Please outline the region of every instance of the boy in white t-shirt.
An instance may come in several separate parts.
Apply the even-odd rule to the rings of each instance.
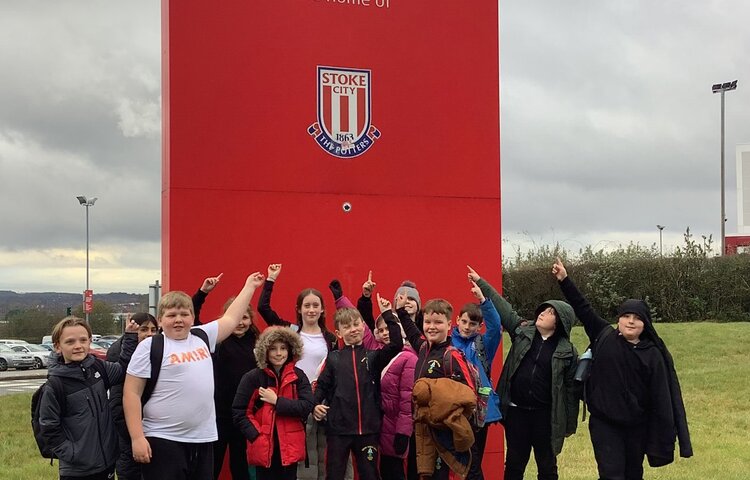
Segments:
[[[190,332],[194,322],[194,313],[191,298],[183,292],[169,292],[161,298],[158,308],[158,316],[164,337],[164,350],[161,368],[154,390],[146,404],[142,405],[141,398],[151,371],[150,354],[153,336],[139,344],[128,368],[123,393],[123,404],[126,421],[131,438],[134,459],[143,464],[142,475],[145,480],[211,479],[213,475],[212,457],[213,453],[212,443],[218,439],[215,419],[213,367],[211,357],[217,343],[228,337],[240,322],[255,291],[264,281],[263,275],[256,272],[248,277],[243,288],[220,319],[198,327],[206,333],[208,343]]]

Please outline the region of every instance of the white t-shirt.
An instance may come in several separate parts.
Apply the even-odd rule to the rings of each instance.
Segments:
[[[214,381],[211,354],[215,349],[218,332],[218,321],[197,327],[207,332],[210,348],[210,352],[203,340],[191,333],[186,340],[175,340],[164,337],[164,352],[161,370],[154,391],[143,411],[143,430],[145,435],[179,442],[194,443],[212,442],[218,440],[215,416],[214,401]],[[136,377],[146,379],[151,377],[150,352],[152,339],[148,338],[139,343],[128,366],[127,373]]]
[[[316,381],[319,374],[318,369],[321,363],[326,359],[328,352],[327,343],[322,333],[318,334],[311,334],[299,331],[299,334],[303,342],[304,347],[302,357],[297,361],[296,366],[302,370],[308,378],[310,382]]]

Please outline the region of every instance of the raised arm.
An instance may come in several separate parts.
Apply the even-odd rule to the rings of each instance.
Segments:
[[[195,321],[194,319],[194,325],[201,325],[200,317],[200,313],[207,296],[216,286],[220,281],[224,273],[220,273],[218,276],[212,277],[207,277],[203,282],[201,286],[192,297]]]
[[[334,298],[336,310],[344,308],[354,308],[354,305],[348,297],[343,293],[343,289],[339,280],[334,278],[329,284],[329,288]]]
[[[275,311],[271,308],[271,298],[274,285],[277,278],[281,271],[282,265],[280,264],[270,264],[268,267],[268,275],[262,289],[258,303],[257,310],[269,326],[272,325],[289,326],[291,323],[279,317]]]
[[[491,366],[497,351],[499,347],[502,335],[502,329],[500,317],[494,305],[489,299],[485,298],[477,284],[472,281],[472,292],[479,291],[477,297],[480,302],[480,307],[483,316],[486,329],[483,339],[487,357],[488,364]]]
[[[501,295],[497,291],[493,286],[480,277],[476,271],[471,267],[467,265],[469,271],[468,276],[469,280],[475,282],[479,287],[483,295],[492,302],[496,310],[500,316],[502,327],[510,336],[512,341],[515,338],[516,330],[523,320],[523,319]]]
[[[375,317],[373,315],[372,293],[376,287],[376,283],[372,281],[372,271],[369,271],[367,280],[363,283],[362,290],[362,295],[358,300],[357,305],[357,309],[370,330],[374,330],[376,327]]]
[[[138,343],[137,330],[138,332],[138,324],[131,319],[126,326],[124,335],[122,337],[121,350],[116,362],[106,361],[104,364],[110,385],[119,385],[124,383],[125,373],[133,353]]]
[[[568,277],[567,272],[560,258],[557,259],[552,268],[552,273],[558,281],[563,294],[568,302],[573,308],[576,315],[583,325],[588,336],[591,342],[594,342],[600,332],[605,328],[609,327],[608,322],[600,317],[593,309],[591,305],[584,295],[580,292],[574,282]]]
[[[403,348],[403,339],[400,326],[391,308],[391,302],[384,298],[378,296],[378,301],[382,315],[389,332],[390,342],[379,351],[375,368],[375,372],[379,376],[383,369]]]
[[[218,326],[217,342],[220,342],[229,336],[241,321],[244,314],[256,289],[263,283],[264,277],[261,273],[256,272],[247,277],[245,285],[229,306],[222,317],[217,320]]]
[[[404,307],[406,300],[406,296],[402,294],[398,294],[396,300],[396,314],[404,330],[407,340],[414,350],[418,352],[422,344],[426,342],[421,332]]]

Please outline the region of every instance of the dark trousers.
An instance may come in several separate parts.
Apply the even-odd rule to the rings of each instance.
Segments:
[[[538,471],[537,479],[542,480],[558,480],[556,457],[551,448],[551,418],[549,409],[530,410],[511,406],[508,410],[508,414],[504,420],[506,439],[506,445],[505,480],[523,480],[525,469],[530,457],[531,449],[533,448]]]
[[[229,452],[229,462],[231,475],[233,480],[250,480],[246,456],[246,450],[247,442],[243,434],[234,426],[231,418],[217,418],[217,423],[218,439],[213,445],[213,468],[214,480],[218,479],[223,465],[225,453],[228,446]]]
[[[131,439],[123,419],[114,421],[118,432],[119,444],[119,455],[116,461],[116,471],[118,480],[141,480],[141,464],[136,462],[133,458]]]
[[[113,480],[114,478],[115,467],[114,465],[100,472],[94,474],[82,476],[65,476],[61,475],[59,480]]]
[[[482,463],[483,455],[486,445],[488,430],[488,425],[485,426],[474,432],[475,438],[475,442],[471,448],[471,462],[469,470],[465,480],[484,480],[482,468]]]
[[[155,437],[146,437],[151,447],[152,455],[151,462],[142,465],[143,480],[211,480],[213,472],[213,442],[199,443],[189,443],[172,441]]]
[[[379,434],[357,435],[330,435],[326,437],[327,446],[326,451],[326,480],[344,480],[350,452],[356,465],[356,471],[360,480],[379,480],[380,476],[378,471],[379,459]]]
[[[419,480],[416,457],[416,437],[413,432],[410,440],[409,447],[409,451],[407,457],[407,480]]]
[[[284,466],[282,465],[279,441],[274,429],[274,448],[270,467],[268,468],[256,466],[256,480],[295,480],[297,475],[297,463],[293,463],[292,465]]]
[[[398,457],[389,456],[385,455],[381,455],[380,460],[380,474],[383,479],[394,480],[406,480],[406,459]]]
[[[589,428],[600,480],[641,480],[643,476],[643,464],[647,433],[646,425],[626,426],[615,425],[595,416],[591,416],[589,422]]]

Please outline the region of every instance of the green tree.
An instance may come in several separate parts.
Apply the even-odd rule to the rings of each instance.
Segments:
[[[36,309],[15,309],[8,312],[5,317],[4,321],[0,326],[0,335],[4,338],[13,338],[22,339],[32,343],[39,343],[44,335],[49,335],[56,322],[60,320],[60,316],[44,310]]]
[[[113,318],[113,308],[106,302],[94,300],[92,312],[89,315],[89,322],[94,333],[102,335],[109,334],[119,333],[119,322]],[[73,309],[73,315],[81,318],[85,318],[83,311],[83,306],[80,304]]]

